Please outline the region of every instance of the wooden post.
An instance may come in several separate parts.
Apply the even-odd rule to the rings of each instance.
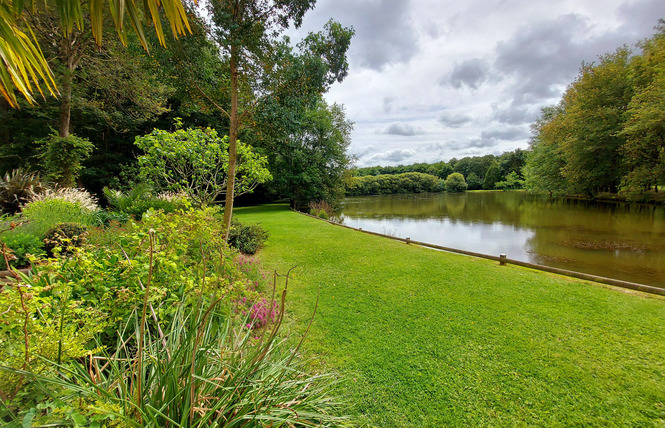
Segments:
[[[408,246],[411,242],[410,238],[408,236],[406,239],[406,243]]]
[[[506,264],[506,254],[500,254],[500,264],[501,266],[505,266]]]

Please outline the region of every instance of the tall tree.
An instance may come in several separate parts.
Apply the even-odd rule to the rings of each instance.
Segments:
[[[564,114],[558,118],[564,121],[567,134],[562,140],[560,148],[566,163],[562,172],[567,181],[572,192],[591,196],[600,192],[617,192],[624,172],[621,149],[626,139],[618,134],[622,130],[625,119],[624,113],[632,96],[632,88],[629,78],[629,50],[625,47],[619,49],[614,53],[601,56],[599,64],[583,64],[577,79],[567,90],[563,98]]]
[[[298,120],[298,130],[267,151],[274,177],[273,182],[269,184],[270,189],[278,195],[289,198],[293,207],[306,207],[309,202],[318,201],[336,202],[343,196],[346,172],[351,160],[346,151],[350,143],[350,135],[353,125],[345,116],[344,107],[336,104],[328,105],[321,99],[315,107],[308,110]]]
[[[652,186],[658,192],[658,182],[665,182],[665,21],[661,20],[656,36],[639,44],[643,53],[634,57],[631,62],[632,80],[635,87],[635,94],[629,104],[626,114],[627,120],[621,134],[627,138],[623,151],[630,171],[623,179],[624,191],[632,197],[639,197]]]
[[[274,62],[275,52],[280,50],[279,35],[292,24],[297,28],[301,25],[304,14],[314,7],[315,0],[212,0],[207,4],[213,26],[211,36],[225,53],[229,62],[230,74],[229,90],[230,100],[230,109],[223,112],[229,117],[229,165],[224,217],[224,226],[228,237],[233,207],[237,146],[237,140],[243,125],[248,122],[256,104],[256,99],[238,100],[241,93],[262,97],[276,95],[290,83],[294,83],[288,74],[280,74],[287,78],[278,86],[262,85],[263,81],[275,71],[288,70],[288,65],[280,69],[280,64]],[[328,32],[335,42],[325,47],[321,42],[328,40],[324,36],[320,40],[310,39],[309,48],[320,48],[319,57],[329,59],[330,73],[337,79],[342,79],[346,74],[347,65],[345,55],[353,32],[343,29],[340,33]],[[241,91],[241,85],[249,86],[251,91]],[[307,79],[308,75],[296,76],[296,80]],[[342,27],[334,26],[335,30]],[[243,111],[239,112],[242,104]]]
[[[531,190],[546,191],[551,195],[565,192],[567,188],[567,183],[562,173],[565,163],[558,144],[567,135],[561,119],[563,112],[563,108],[561,104],[557,106],[544,107],[541,112],[541,116],[532,126],[532,137],[529,143],[530,149],[524,169],[524,174],[527,188]]]

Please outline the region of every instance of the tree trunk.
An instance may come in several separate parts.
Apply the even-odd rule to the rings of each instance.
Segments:
[[[224,238],[227,242],[230,229],[234,198],[234,194],[237,152],[237,141],[239,124],[238,123],[238,47],[232,44],[230,57],[231,97],[230,127],[229,136],[229,157],[227,185],[225,202],[223,223],[224,231]]]
[[[72,85],[74,71],[68,63],[63,77],[61,87],[60,89],[61,93],[60,120],[59,121],[59,137],[68,137],[70,133],[71,111]]]

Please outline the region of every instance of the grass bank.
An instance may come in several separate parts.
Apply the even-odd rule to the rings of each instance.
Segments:
[[[665,426],[665,299],[628,292],[474,258],[430,250],[342,228],[288,211],[285,205],[272,205],[236,211],[242,222],[260,223],[272,234],[259,256],[267,268],[284,272],[297,265],[288,300],[296,330],[303,331],[320,290],[319,309],[304,348],[305,353],[346,377],[339,392],[348,397],[361,421],[371,426],[392,427],[487,426]]]

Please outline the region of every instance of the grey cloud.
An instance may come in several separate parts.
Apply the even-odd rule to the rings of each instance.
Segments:
[[[409,149],[394,149],[386,152],[374,154],[363,160],[365,163],[372,162],[388,161],[391,162],[401,162],[414,156],[417,153],[413,150]]]
[[[389,126],[383,133],[390,135],[409,136],[421,135],[425,133],[420,129],[407,124],[397,123]]]
[[[521,128],[517,127],[511,127],[513,128],[508,128],[485,131],[481,132],[481,140],[496,140],[513,141],[529,137],[529,132]]]
[[[463,145],[463,147],[468,148],[488,148],[496,146],[498,142],[495,138],[485,138],[481,136],[481,138],[469,139],[466,144]]]
[[[519,125],[533,122],[538,116],[537,109],[530,109],[525,107],[511,106],[509,108],[499,109],[495,109],[493,119],[501,123],[513,125]]]
[[[623,23],[618,32],[632,39],[639,39],[649,37],[654,33],[653,29],[657,24],[657,18],[665,18],[665,3],[661,0],[644,0],[623,4],[618,8],[617,15]]]
[[[350,150],[351,153],[356,156],[360,158],[365,156],[375,151],[375,149],[373,145],[363,146],[360,150]]]
[[[349,54],[354,60],[353,62],[365,67],[376,70],[381,70],[386,64],[408,62],[418,51],[418,33],[408,13],[412,9],[410,0],[338,0],[323,4],[315,10],[320,16],[333,16],[345,25],[354,27],[356,34],[352,41]]]
[[[575,14],[561,16],[553,20],[534,23],[518,30],[513,38],[497,45],[497,58],[494,65],[498,71],[517,77],[514,102],[519,103],[535,103],[558,95],[556,85],[569,83],[582,61],[595,57],[599,52],[587,43],[583,43],[590,28],[583,16]]]
[[[395,98],[393,97],[385,97],[383,101],[383,109],[385,113],[389,113],[392,109]]]
[[[461,114],[456,114],[444,113],[439,117],[439,122],[443,124],[444,126],[452,128],[458,128],[468,124],[474,120],[469,116]]]
[[[479,89],[477,88],[489,79],[490,65],[487,61],[479,58],[474,58],[455,65],[450,75],[446,78],[440,79],[439,83],[442,84],[447,83],[458,89],[464,86],[474,89]]]

